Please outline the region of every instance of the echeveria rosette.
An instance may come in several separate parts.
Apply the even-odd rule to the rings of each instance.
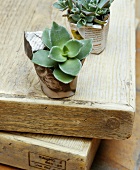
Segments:
[[[67,10],[67,14],[63,16],[67,16],[67,17],[70,23],[71,22],[77,24],[78,29],[79,28],[83,26],[90,26],[96,24],[102,25],[105,24],[107,19],[108,19],[109,15],[108,14],[110,13],[110,9],[111,3],[115,0],[59,0],[53,4],[53,6],[61,11],[63,11]]]
[[[87,55],[91,52],[92,48],[92,39],[84,40],[79,40],[71,39],[71,37],[67,30],[62,26],[58,25],[57,23],[53,22],[51,29],[46,28],[43,32],[42,36],[42,40],[45,46],[44,50],[38,50],[35,54],[34,52],[32,61],[36,64],[45,67],[54,69],[53,70],[53,74],[55,78],[61,82],[66,84],[71,82],[78,74],[81,69],[82,65],[82,60],[87,57]]]

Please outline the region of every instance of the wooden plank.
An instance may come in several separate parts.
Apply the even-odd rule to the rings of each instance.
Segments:
[[[54,1],[48,0],[46,4],[46,0],[38,1],[40,0],[35,0],[33,4],[31,0],[27,2],[22,0],[14,1],[6,0],[4,1],[0,0],[0,17],[1,21],[0,26],[0,39],[1,37],[0,46],[1,55],[3,56],[0,62],[0,76],[2,80],[0,84],[0,119],[2,120],[0,124],[0,130],[28,132],[35,133],[53,134],[95,138],[116,139],[125,139],[131,137],[135,108],[135,51],[134,18],[135,9],[134,8],[134,0],[115,0],[112,5],[111,14],[111,19],[107,45],[106,49],[101,55],[90,55],[85,62],[78,79],[78,85],[76,95],[70,98],[61,100],[52,100],[47,98],[42,92],[40,88],[39,82],[32,64],[25,55],[23,47],[23,31],[35,31],[42,30],[47,26],[51,26],[51,21],[54,20],[68,27],[68,25],[65,19],[61,17],[62,13],[51,7]],[[118,8],[119,10],[119,17],[118,14]]]
[[[137,80],[136,78],[137,82],[136,80],[137,84],[137,91],[139,91],[140,93],[140,29],[137,33],[137,52],[136,65],[136,71],[137,69],[136,74],[136,76]]]
[[[137,16],[140,20],[140,0],[136,0],[136,18]]]
[[[133,133],[132,137],[129,139],[124,141],[106,140],[102,140],[100,147],[95,158],[95,160],[93,163],[91,170],[117,170],[115,169],[128,170],[133,169],[138,170],[140,167],[139,159],[140,143],[139,145],[140,138],[139,133],[140,123],[139,125],[140,117],[140,91],[139,93],[140,85],[140,53],[138,50],[137,52],[137,62],[136,60],[137,66],[137,109],[134,126]],[[0,166],[1,170],[16,170],[16,168],[12,168],[5,166]],[[137,51],[139,47],[139,41],[138,43],[139,37],[138,39],[139,35],[137,32]],[[13,158],[15,154],[14,154],[10,156],[13,160],[12,156]],[[18,154],[19,156],[19,152],[18,150]],[[25,150],[27,149],[25,148],[24,148]]]
[[[109,140],[102,140],[101,144],[94,161],[93,163],[92,170],[117,170],[115,169],[124,170],[139,170],[140,168],[140,135],[139,131],[140,127],[140,83],[140,43],[139,39],[140,37],[140,30],[137,30],[137,42],[137,48],[136,67],[137,72],[136,70],[137,94],[137,100],[136,109],[137,107],[134,124],[133,133],[132,137],[130,139],[121,141]]]
[[[94,170],[135,170],[139,170],[140,168],[140,135],[139,131],[140,127],[140,92],[138,92],[137,95],[137,109],[135,117],[135,121],[134,125],[133,134],[131,138],[126,140],[119,141],[115,140],[102,140],[100,147],[97,153],[91,169]]]
[[[102,140],[100,147],[96,156],[96,158],[92,167],[92,170],[101,170],[114,169],[119,168],[123,170],[125,169],[134,169],[133,165],[134,167],[136,164],[137,169],[134,170],[138,170],[140,164],[138,160],[138,155],[140,154],[136,153],[140,150],[139,147],[140,147],[139,142],[140,137],[136,136],[139,134],[139,119],[136,118],[140,117],[140,108],[139,110],[140,105],[140,101],[139,103],[140,97],[139,91],[140,87],[140,50],[139,52],[140,45],[139,40],[140,36],[140,32],[137,32],[137,59],[136,63],[137,69],[137,109],[136,116],[138,116],[134,119],[137,120],[134,125],[134,129],[133,132],[134,132],[131,138],[127,140],[123,141],[118,141]],[[3,170],[17,170],[17,168],[8,167],[0,164],[0,169]],[[110,150],[112,154],[109,154],[109,157],[108,154]],[[115,159],[112,160],[112,157],[113,159],[115,155]],[[114,144],[115,142],[115,146],[114,148]],[[136,158],[135,159],[135,160],[132,159]],[[126,162],[123,161],[127,160],[126,161]],[[131,141],[133,140],[134,142]],[[115,151],[112,150],[114,149]],[[125,150],[125,154],[124,152]],[[126,167],[127,164],[127,168]]]
[[[100,142],[100,140],[96,139],[85,139],[70,137],[62,137],[50,135],[30,134],[25,134],[27,133],[22,134],[8,133],[0,132],[0,163],[6,164],[9,165],[23,169],[34,170],[40,169],[51,170],[49,169],[58,170],[89,170]]]

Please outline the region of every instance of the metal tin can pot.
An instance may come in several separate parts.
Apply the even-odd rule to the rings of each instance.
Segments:
[[[72,34],[75,39],[86,39],[93,38],[93,48],[91,53],[95,54],[99,54],[105,49],[107,40],[108,33],[109,27],[109,18],[104,25],[98,25],[88,26],[84,26],[80,28],[77,28],[77,25],[73,23],[70,23],[70,26]]]

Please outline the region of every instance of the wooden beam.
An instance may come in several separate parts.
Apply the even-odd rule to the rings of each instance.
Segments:
[[[136,17],[140,19],[140,0],[136,0]]]
[[[139,170],[140,166],[140,135],[139,131],[140,127],[139,121],[140,123],[140,92],[138,92],[137,95],[137,108],[134,126],[133,133],[132,137],[129,139],[120,141],[114,140],[102,140],[100,147],[97,152],[96,157],[94,161],[91,169],[94,170],[114,170],[118,169],[125,170]]]
[[[134,0],[115,0],[112,5],[110,23],[110,27],[106,49],[101,55],[90,55],[85,62],[78,79],[77,93],[73,97],[61,100],[52,100],[48,98],[42,93],[38,79],[34,69],[33,65],[25,55],[23,47],[23,32],[28,30],[29,31],[43,30],[46,26],[50,27],[53,20],[68,27],[67,21],[62,17],[62,13],[51,7],[54,1],[50,0],[41,0],[43,1],[35,0],[32,4],[32,0],[24,1],[20,0],[16,1],[5,0],[5,1],[0,0],[0,17],[1,21],[0,26],[1,30],[0,35],[1,39],[0,44],[0,50],[2,55],[0,69],[0,76],[2,80],[0,84],[0,121],[0,130],[15,131],[61,135],[110,139],[125,139],[131,136],[134,118],[135,106],[135,34],[134,15],[135,11],[134,6]]]
[[[18,168],[31,170],[40,169],[51,170],[49,169],[58,170],[89,170],[100,142],[100,140],[96,139],[86,139],[67,137],[48,135],[32,134],[28,134],[24,133],[24,134],[7,133],[1,132],[0,135],[0,163],[1,163],[13,166]]]
[[[140,127],[140,49],[140,43],[139,39],[140,35],[140,30],[137,30],[137,47],[136,67],[137,73],[136,71],[137,93],[137,99],[135,119],[134,124],[133,133],[130,139],[126,140],[119,141],[115,140],[102,140],[100,147],[97,152],[96,157],[93,163],[92,170],[117,170],[115,169],[124,170],[139,170],[140,168],[140,135],[139,131]]]

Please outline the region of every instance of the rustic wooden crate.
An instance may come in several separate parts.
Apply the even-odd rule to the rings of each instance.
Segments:
[[[33,134],[29,134],[23,133],[24,134],[14,133],[5,133],[0,132],[0,163],[1,163],[24,169],[31,170],[43,169],[48,170],[89,170],[100,142],[100,140],[96,139],[84,139],[72,137],[67,137],[48,135]]]
[[[112,139],[125,139],[131,136],[134,118],[135,106],[135,44],[134,7],[134,0],[115,0],[112,5],[111,11],[110,28],[108,38],[107,46],[104,52],[99,55],[90,55],[85,62],[78,79],[78,85],[76,95],[70,98],[61,100],[52,100],[46,97],[41,91],[39,81],[35,72],[33,65],[25,55],[23,47],[23,31],[38,31],[50,26],[53,20],[68,27],[66,20],[61,17],[62,13],[51,7],[54,1],[50,0],[42,0],[41,2],[38,0],[34,0],[34,4],[31,0],[25,1],[21,0],[15,1],[6,0],[4,1],[0,0],[0,17],[1,21],[0,26],[0,52],[1,56],[0,65],[0,75],[1,79],[0,86],[0,121],[0,130],[25,132],[62,135],[71,136]]]

